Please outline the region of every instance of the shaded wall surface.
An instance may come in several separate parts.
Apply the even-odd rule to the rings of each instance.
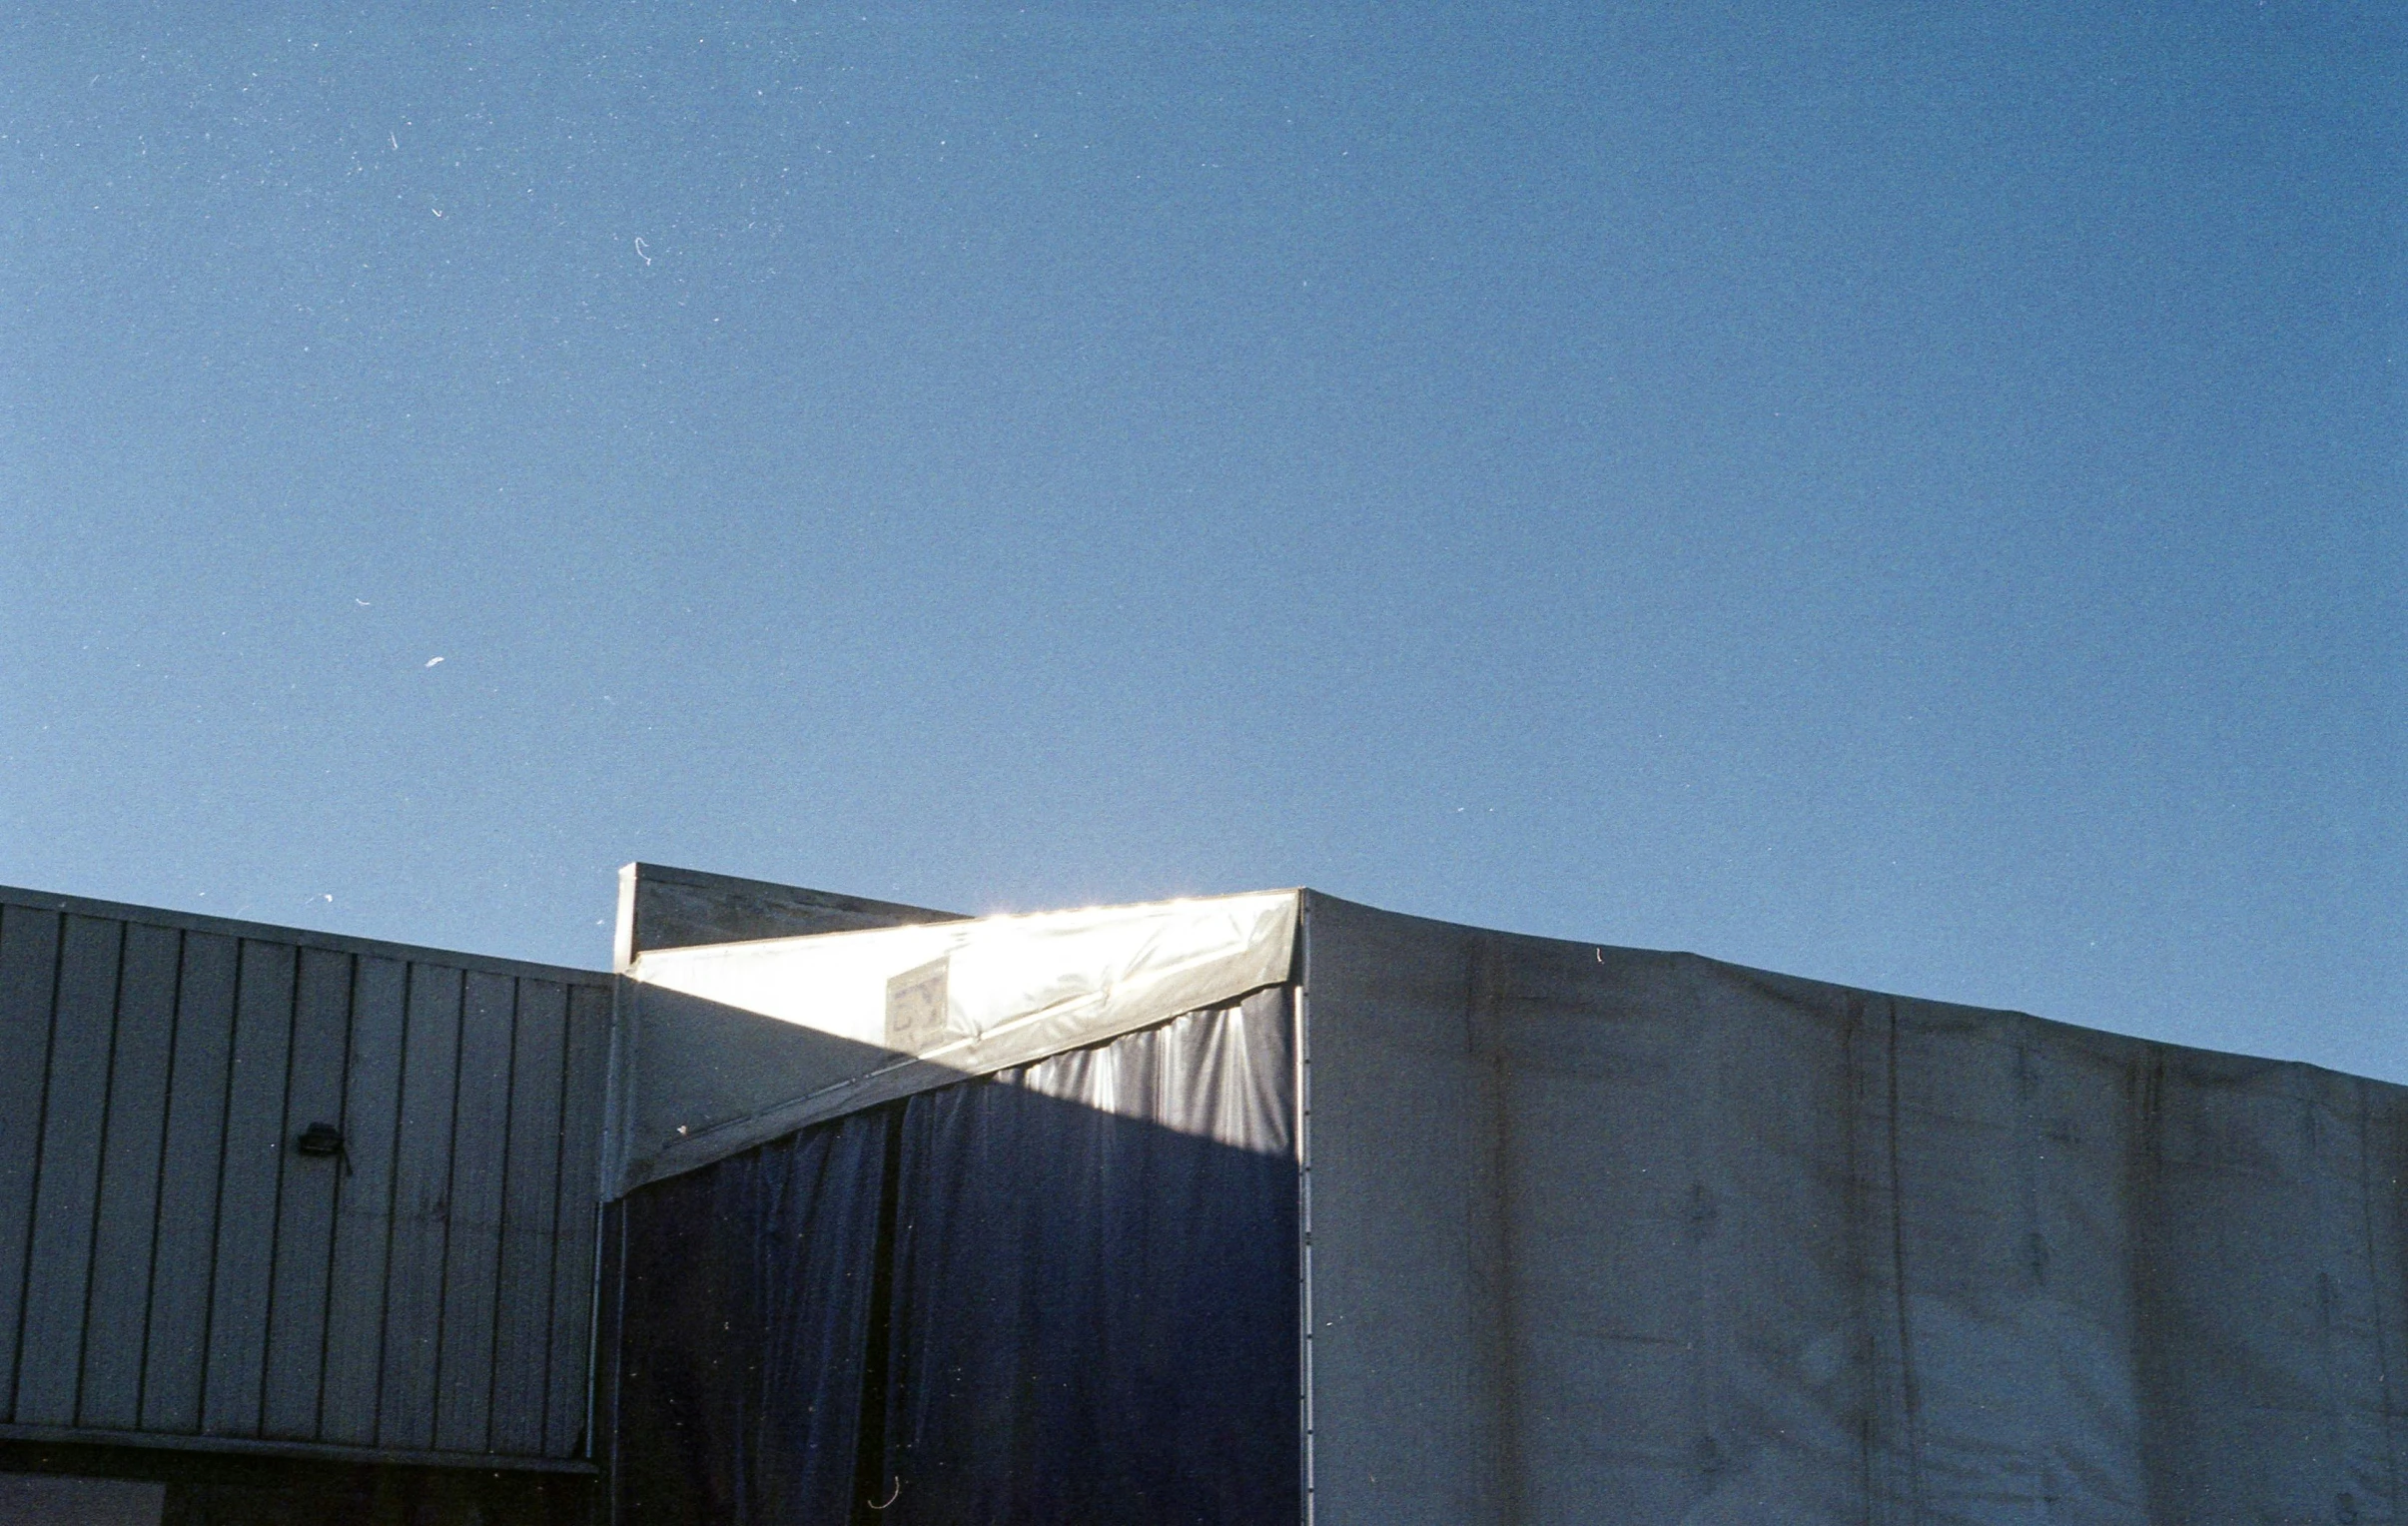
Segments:
[[[2400,1519],[2408,1317],[2401,1188],[2408,1125],[2402,1090],[2311,1069],[2147,1044],[2003,1013],[1889,998],[1685,957],[1519,938],[1393,916],[1314,895],[1306,912],[1315,1505],[1318,1526],[1555,1522],[2374,1522]]]
[[[592,1477],[552,1470],[451,1468],[169,1448],[0,1440],[0,1522],[8,1526],[588,1526],[594,1519]]]
[[[0,1438],[319,1452],[355,1449],[479,1467],[569,1465],[584,1449],[597,1141],[610,1000],[608,977],[0,889]],[[341,1154],[305,1154],[297,1142],[313,1123],[341,1132]]]
[[[630,863],[621,869],[613,963],[622,971],[641,953],[653,950],[886,927],[914,923],[966,920],[957,914],[815,890],[644,863]]]
[[[1296,1180],[1292,1012],[1283,988],[1080,1051],[881,1106],[637,1190],[625,1199],[614,1493],[623,1522],[876,1521],[901,1526],[1033,1526],[1092,1521],[1288,1526],[1299,1514]]]

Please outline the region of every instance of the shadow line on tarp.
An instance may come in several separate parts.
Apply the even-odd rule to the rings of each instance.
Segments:
[[[612,1495],[621,1522],[856,1521],[905,1526],[1113,1521],[1242,1526],[1294,1521],[1299,1499],[1297,1228],[1292,1001],[1284,986],[1081,1050],[854,1113],[632,1191],[615,1211],[616,1359],[611,1385]]]

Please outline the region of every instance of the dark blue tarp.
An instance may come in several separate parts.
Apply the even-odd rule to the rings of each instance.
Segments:
[[[885,1526],[1058,1526],[1065,1522],[1245,1526],[1292,1523],[1300,1500],[1293,1021],[1287,991],[1277,987],[1223,1008],[847,1118],[634,1192],[627,1198],[615,1491],[626,1522],[878,1522]]]
[[[841,1522],[849,1520],[876,1294],[882,1190],[896,1120],[879,1113],[851,1116],[647,1188],[627,1198],[616,1439],[611,1463],[621,1520],[669,1523]]]

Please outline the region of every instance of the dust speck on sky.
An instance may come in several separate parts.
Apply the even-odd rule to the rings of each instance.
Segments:
[[[21,6],[0,48],[0,881],[570,962],[600,963],[613,865],[637,857],[980,912],[1303,883],[1396,909],[1579,939],[1657,947],[2405,1079],[2403,794],[2402,22],[2370,6],[1890,8],[1738,7],[1069,8],[508,5],[472,11]]]

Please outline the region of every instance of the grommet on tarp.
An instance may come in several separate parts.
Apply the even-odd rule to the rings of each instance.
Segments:
[[[300,1154],[313,1157],[340,1157],[347,1175],[351,1173],[352,1167],[345,1139],[339,1128],[329,1123],[319,1122],[308,1126],[296,1139],[295,1147]]]

